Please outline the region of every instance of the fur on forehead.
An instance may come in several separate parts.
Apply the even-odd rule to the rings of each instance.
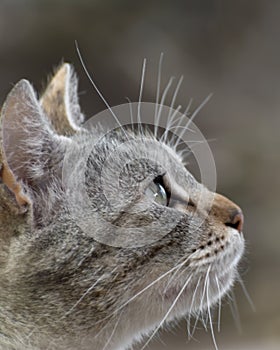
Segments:
[[[102,167],[104,162],[108,162],[113,161],[115,166],[119,168],[132,161],[137,161],[137,159],[145,159],[157,164],[162,167],[168,168],[181,165],[183,166],[182,160],[179,154],[170,146],[166,143],[159,141],[149,129],[145,128],[140,132],[131,129],[124,132],[121,128],[116,129],[107,133],[105,127],[98,125],[87,132],[85,129],[78,133],[72,138],[73,142],[70,146],[75,148],[79,152],[81,157],[84,157],[92,155],[96,164]]]

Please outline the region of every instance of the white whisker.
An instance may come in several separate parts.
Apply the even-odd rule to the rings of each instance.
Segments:
[[[173,126],[175,127],[171,127],[167,130],[169,131],[174,129],[178,130],[179,129],[183,129],[185,131],[189,131],[193,133],[195,133],[195,131],[191,129],[186,126]]]
[[[176,266],[175,266],[160,276],[148,285],[138,292],[132,297],[127,301],[115,310],[110,315],[106,317],[101,320],[94,323],[95,325],[105,321],[106,320],[112,317],[121,310],[134,300],[141,295],[150,288],[161,280],[163,279],[171,273],[182,266],[188,262],[188,260],[192,258],[192,256],[196,253],[193,253],[184,260],[183,259],[183,258],[180,259]],[[184,261],[180,262],[182,259]]]
[[[202,310],[203,308],[203,304],[206,293],[207,284],[207,280],[210,272],[211,266],[212,265],[210,265],[207,270],[205,277],[203,292],[200,305],[200,309]]]
[[[240,316],[234,293],[235,292],[231,291],[229,293],[230,296],[229,301],[230,301],[229,303],[232,315],[237,329],[240,334],[242,333],[241,323],[240,320]]]
[[[162,67],[163,57],[163,53],[161,53],[159,62],[158,71],[157,85],[156,96],[156,102],[155,109],[154,122],[155,126],[154,133],[155,138],[157,138],[157,133],[158,125],[156,124],[156,120],[158,113],[159,99],[160,93],[161,77]]]
[[[219,283],[217,275],[216,274],[215,278],[217,286],[219,297],[218,312],[218,332],[220,332],[221,316],[221,292]]]
[[[209,94],[204,100],[196,109],[192,114],[188,121],[186,125],[186,129],[188,129],[191,124],[196,116],[207,103],[211,98],[213,94]],[[182,137],[184,133],[184,129],[179,136],[178,140],[180,140]],[[175,144],[175,149],[177,146],[177,144]]]
[[[189,111],[191,107],[193,100],[193,98],[190,98],[189,102],[183,114],[184,116],[188,117]]]
[[[196,287],[194,291],[191,303],[190,308],[187,324],[188,338],[190,340],[192,336],[190,330],[190,322],[192,313],[192,309],[193,307],[196,294],[201,280],[201,276],[200,276],[197,283]]]
[[[174,79],[174,77],[171,77],[168,82],[166,87],[163,92],[159,107],[155,120],[155,124],[156,130],[155,136],[157,139],[157,132],[160,120],[162,110],[165,100],[167,94],[171,86]]]
[[[210,265],[207,270],[205,277],[204,284],[203,292],[202,295],[199,309],[202,310],[203,310],[203,304],[206,292],[206,289],[207,279],[209,275],[211,267],[211,265]],[[198,322],[199,317],[199,313],[196,318],[195,322],[191,336],[193,336],[196,326]],[[202,322],[204,326],[205,327],[206,327],[205,322],[202,316]],[[202,315],[203,317],[203,314]]]
[[[107,101],[99,89],[96,84],[93,80],[91,75],[88,70],[82,57],[77,41],[75,41],[75,44],[78,55],[79,58],[83,68],[88,78],[95,90],[98,94],[101,99],[104,103],[106,107],[107,107],[111,114],[114,118],[118,125],[126,136],[128,139],[128,136],[122,125],[116,115]]]
[[[170,314],[174,308],[180,297],[184,291],[187,286],[193,275],[194,274],[191,274],[183,286],[175,299],[165,315],[159,324],[153,332],[152,334],[141,349],[142,350],[144,350],[150,342],[154,336],[162,326],[167,319]]]
[[[208,274],[207,283],[206,293],[207,303],[208,314],[209,318],[210,328],[215,349],[218,350],[218,347],[216,342],[215,335],[214,331],[212,318],[211,313],[210,305],[209,290],[209,276]]]
[[[174,107],[177,96],[183,80],[184,79],[183,75],[182,75],[179,80],[173,95],[173,97],[171,101],[169,114],[168,116],[168,120],[170,116]]]
[[[144,82],[145,78],[146,64],[146,58],[144,58],[143,62],[141,78],[140,88],[139,95],[139,99],[137,109],[137,117],[138,129],[141,130],[141,134],[143,130],[142,131],[141,116],[141,105],[143,93]]]
[[[93,289],[104,277],[104,275],[102,275],[87,289],[75,304],[65,313],[64,317],[70,314],[78,305]],[[119,267],[116,267],[112,270],[112,274],[117,268]]]
[[[134,123],[133,116],[132,103],[131,101],[127,96],[126,99],[128,101],[129,105],[130,121],[131,125],[131,129],[134,130]]]
[[[240,275],[238,273],[237,278],[237,279],[241,286],[244,294],[253,312],[256,312],[256,308],[253,301],[252,300],[242,279]]]
[[[180,277],[184,272],[185,274],[185,270],[181,271],[180,273],[179,272],[182,266],[179,266],[179,267],[175,272],[169,279],[167,284],[163,292],[163,296],[165,294],[168,288],[174,280],[176,276],[178,277],[177,278],[178,281]],[[180,274],[177,276],[177,274],[178,272]]]
[[[110,336],[106,342],[102,350],[105,350],[110,343],[115,333],[120,321],[122,314],[123,313],[121,313],[117,320]],[[105,325],[105,327],[103,329],[107,327]]]
[[[168,134],[168,133],[170,129],[168,124],[163,134],[160,139],[160,142],[164,142],[165,144]],[[171,116],[170,120],[172,121],[173,118],[177,115],[181,108],[181,105],[179,105],[176,109]]]
[[[201,110],[208,102],[211,98],[212,98],[213,94],[209,94],[203,101],[196,109],[192,114],[188,122],[187,127],[190,125],[196,116]]]
[[[188,140],[187,142],[188,144],[191,143],[195,146],[198,144],[200,145],[203,144],[213,141],[217,141],[214,139],[209,139],[205,140]],[[184,144],[186,143],[185,141],[181,141],[177,146],[181,146],[179,145]]]
[[[140,291],[137,293],[131,298],[114,311],[114,313],[116,313],[122,309],[127,305],[134,300],[143,293],[150,288],[155,284],[167,276],[175,270],[181,267],[186,264],[189,259],[195,254],[193,253],[186,259],[182,262],[178,264],[163,274]]]
[[[174,124],[177,123],[177,127],[175,127],[174,135],[173,136],[170,141],[170,145],[173,145],[175,139],[177,138],[177,143],[180,139],[179,137],[178,139],[177,130],[178,132],[178,127],[182,125],[181,124],[186,117],[187,119],[189,110],[191,108],[192,100],[192,98],[191,98],[188,105],[187,106],[185,110],[180,118],[174,121]],[[176,150],[176,148],[174,145],[174,149]],[[171,124],[170,127],[172,126]]]

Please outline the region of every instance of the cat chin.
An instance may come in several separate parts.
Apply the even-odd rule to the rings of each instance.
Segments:
[[[186,316],[186,314],[193,314],[198,312],[202,312],[220,301],[223,296],[227,293],[234,283],[237,275],[237,267],[244,250],[244,241],[242,236],[234,245],[229,245],[214,261],[210,258],[193,266],[193,273],[188,275],[179,283],[174,284],[164,291],[161,296],[166,306],[167,310],[171,307],[172,303],[178,298],[178,300],[169,316],[166,320],[171,320],[175,318]]]
[[[209,273],[209,282],[205,277],[197,278],[184,290],[170,314],[166,320],[169,321],[184,317],[189,314],[197,314],[197,312],[203,312],[217,303],[232,286],[236,277],[236,269],[234,268],[219,276],[215,273]],[[176,298],[179,294],[183,287],[184,286],[176,286],[168,289],[163,296],[163,300],[166,304],[166,313]]]
[[[163,325],[179,320],[191,314],[197,315],[199,312],[203,313],[207,312],[208,307],[213,307],[231,287],[235,279],[236,274],[236,270],[235,268],[218,277],[219,288],[216,279],[217,274],[209,274],[209,280],[208,293],[205,281],[205,274],[201,284],[202,285],[198,285],[199,278],[192,281],[188,288],[184,290],[168,317],[165,316],[169,311],[176,298],[180,293],[182,286],[172,287],[165,292],[165,294],[160,294],[159,300],[154,301],[161,310],[157,313],[157,317],[150,317],[146,314],[146,324],[142,326],[142,330],[138,331],[134,330],[135,337],[131,338],[127,334],[126,341],[127,347],[121,348],[122,350],[127,349],[133,344],[144,340],[153,333],[153,332],[164,319]],[[132,326],[130,325],[128,329]]]

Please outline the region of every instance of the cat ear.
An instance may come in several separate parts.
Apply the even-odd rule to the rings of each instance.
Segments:
[[[2,175],[2,180],[6,185],[14,194],[19,205],[31,203],[30,194],[34,190],[38,189],[42,190],[46,189],[49,183],[59,170],[63,158],[66,145],[70,140],[63,136],[59,136],[54,133],[45,117],[31,84],[26,80],[21,80],[13,89],[8,96],[1,112],[2,128],[2,146],[1,144],[3,166]]]
[[[47,87],[40,100],[40,103],[44,111],[48,117],[54,129],[61,135],[72,135],[79,129],[84,120],[84,116],[81,112],[78,100],[77,88],[78,86],[78,81],[73,69],[69,63],[63,63],[54,75]]]

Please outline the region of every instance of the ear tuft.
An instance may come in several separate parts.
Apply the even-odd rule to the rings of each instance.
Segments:
[[[51,80],[41,98],[40,101],[42,107],[49,119],[54,129],[61,135],[73,135],[80,127],[84,120],[84,116],[81,112],[79,104],[77,91],[78,83],[77,78],[71,65],[67,63],[63,63],[59,68]]]

